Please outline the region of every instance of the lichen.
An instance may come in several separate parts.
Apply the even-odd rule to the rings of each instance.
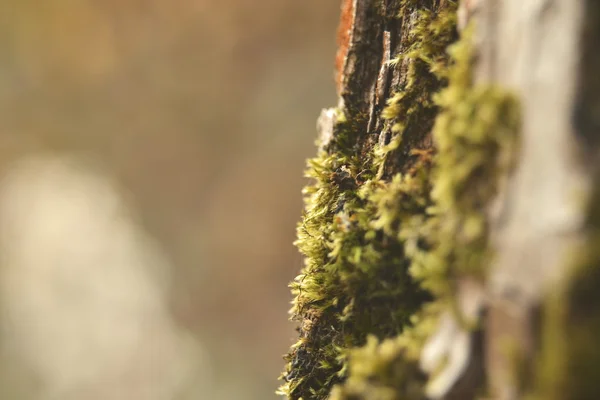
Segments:
[[[472,57],[468,36],[450,49],[454,64],[449,67],[447,47],[455,38],[456,4],[450,0],[438,13],[424,9],[419,2],[404,1],[399,17],[412,20],[407,49],[391,66],[403,70],[405,78],[389,101],[381,116],[391,124],[394,135],[390,140],[367,147],[361,144],[362,129],[367,115],[339,108],[331,142],[309,161],[307,175],[313,183],[305,189],[305,213],[298,227],[296,244],[305,258],[305,267],[291,285],[294,296],[291,318],[299,322],[299,340],[292,348],[278,393],[294,400],[331,398],[336,400],[421,398],[424,378],[416,367],[419,351],[439,312],[452,293],[452,281],[458,273],[479,273],[488,258],[485,207],[496,192],[496,181],[510,166],[508,154],[513,150],[518,122],[518,107],[513,97],[494,87],[473,87],[470,73]],[[416,135],[416,125],[428,132],[439,112],[433,133],[438,153],[433,157],[431,150],[414,148],[415,143],[424,141],[423,134]],[[448,87],[435,96],[435,92],[448,83]]]

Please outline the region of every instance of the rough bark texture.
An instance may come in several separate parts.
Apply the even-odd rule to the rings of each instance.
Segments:
[[[298,247],[306,258],[306,266],[291,287],[295,296],[292,318],[299,322],[299,341],[291,348],[279,393],[293,399],[469,399],[484,396],[501,399],[536,398],[600,399],[592,372],[600,362],[599,351],[586,351],[600,330],[598,299],[593,294],[600,263],[595,202],[597,133],[600,128],[599,74],[600,8],[593,0],[542,0],[536,1],[452,0],[345,0],[342,9],[337,60],[340,101],[337,108],[324,110],[319,119],[319,155],[310,161],[307,175],[315,180],[306,190],[306,210],[298,229]],[[581,339],[578,345],[567,345],[569,334]],[[572,366],[571,373],[562,372],[561,364]]]

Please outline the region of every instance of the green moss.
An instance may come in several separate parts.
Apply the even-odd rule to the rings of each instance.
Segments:
[[[424,399],[423,393],[427,377],[419,370],[419,360],[420,350],[427,338],[434,331],[439,311],[439,305],[434,303],[428,303],[422,311],[412,317],[412,326],[406,328],[401,335],[380,341],[373,336],[369,336],[366,344],[362,347],[348,350],[347,355],[349,374],[345,383],[334,387],[331,393],[330,400],[417,400]]]
[[[287,356],[288,363],[282,378],[285,382],[277,393],[294,400],[326,399],[335,384],[332,399],[370,399],[419,398],[424,381],[416,366],[419,350],[436,314],[451,295],[453,278],[460,273],[480,273],[487,260],[487,225],[483,210],[496,191],[496,182],[510,166],[508,154],[513,150],[518,121],[517,103],[511,96],[498,89],[472,86],[470,70],[472,56],[468,38],[451,48],[454,64],[449,68],[446,47],[455,37],[455,3],[447,1],[447,7],[435,14],[421,8],[419,14],[409,13],[406,1],[400,16],[412,21],[408,51],[394,64],[406,71],[405,79],[383,112],[396,135],[386,144],[377,144],[369,148],[361,144],[366,115],[350,110],[338,110],[332,142],[309,162],[307,175],[314,182],[304,190],[306,210],[298,229],[296,245],[305,257],[305,266],[291,286],[294,296],[292,318],[299,322],[299,339]],[[418,138],[415,126],[429,131],[440,108],[434,131],[438,152],[434,159],[424,155],[407,164],[406,154]],[[433,96],[447,81],[450,85],[437,95]],[[430,303],[432,293],[438,296],[438,301]],[[421,2],[413,2],[411,11]]]
[[[353,110],[339,110],[331,143],[309,162],[307,175],[314,183],[305,189],[305,213],[299,226],[296,244],[305,257],[305,267],[291,286],[294,296],[292,318],[300,323],[300,338],[287,357],[288,363],[283,378],[285,382],[278,392],[292,399],[325,399],[333,385],[344,380],[348,370],[344,350],[363,345],[369,335],[382,339],[396,336],[411,324],[411,318],[430,297],[409,275],[410,260],[405,256],[403,240],[399,239],[399,231],[413,225],[431,204],[429,195],[431,188],[429,181],[431,163],[426,160],[417,161],[418,166],[402,175],[398,174],[388,181],[382,177],[382,168],[390,153],[394,159],[400,142],[396,139],[385,145],[378,145],[366,150],[360,145],[367,115]],[[419,63],[423,68],[411,68],[411,75],[423,70],[423,81],[436,81],[427,85],[413,85],[407,92],[415,103],[410,110],[422,116],[432,107],[432,87],[441,83],[415,55],[407,63]],[[423,21],[419,26],[437,23],[436,15],[424,12],[420,17]],[[434,123],[432,114],[425,118],[407,122],[408,129],[414,123]],[[442,15],[450,30],[454,30],[454,20]],[[412,40],[423,40],[423,34],[414,34]],[[439,47],[440,58],[444,56],[445,43]],[[457,6],[449,1],[453,13]],[[435,36],[427,39],[435,41]]]
[[[423,236],[429,245],[427,251],[411,251],[410,255],[414,261],[410,270],[414,277],[421,280],[424,287],[439,296],[445,295],[452,292],[451,283],[460,275],[484,276],[490,255],[488,244],[489,228],[485,210],[497,193],[499,181],[508,174],[514,163],[518,145],[517,139],[520,123],[520,109],[517,99],[510,93],[500,88],[489,85],[473,85],[471,69],[473,54],[470,37],[472,27],[463,33],[463,39],[449,48],[454,63],[447,73],[450,85],[433,98],[441,110],[436,120],[433,132],[437,153],[434,170],[432,196],[435,206],[429,210],[432,216],[422,228]]]
[[[419,5],[418,1],[405,1],[401,7],[398,17],[402,19],[405,26],[412,26],[406,37],[407,47],[391,61],[389,65],[401,68],[404,73],[398,86],[394,90],[381,114],[382,119],[389,121],[384,131],[389,127],[396,143],[385,164],[381,166],[380,173],[388,172],[387,176],[402,169],[397,161],[403,162],[405,158],[401,155],[424,146],[422,142],[429,136],[422,132],[430,132],[438,109],[431,96],[447,83],[446,74],[448,59],[446,48],[457,39],[456,26],[456,2],[448,2],[446,7],[434,12]]]
[[[295,399],[326,398],[333,383],[340,381],[345,375],[342,350],[361,345],[369,334],[382,338],[394,336],[410,323],[410,317],[428,297],[408,275],[409,260],[405,257],[402,243],[398,241],[391,225],[400,226],[402,217],[423,214],[428,203],[429,186],[425,180],[407,176],[404,180],[399,176],[390,183],[377,180],[367,168],[361,172],[368,179],[363,182],[355,176],[355,170],[346,158],[322,154],[320,158],[311,161],[310,175],[316,182],[305,190],[307,201],[305,217],[299,227],[297,245],[306,258],[306,266],[291,287],[295,297],[292,313],[300,322],[300,340],[290,354],[285,378],[287,382],[279,392]],[[396,206],[395,215],[386,215],[379,205],[387,200],[398,201],[396,194],[402,192],[404,201]]]
[[[449,85],[434,98],[441,110],[435,122],[434,135],[438,152],[433,161],[433,171],[421,168],[416,176],[402,178],[398,175],[382,190],[374,191],[370,198],[376,205],[377,218],[370,225],[395,238],[404,245],[404,254],[410,261],[410,275],[437,298],[434,302],[426,304],[420,318],[396,337],[379,344],[372,338],[366,346],[349,352],[349,374],[345,383],[336,387],[331,396],[336,400],[379,399],[383,400],[422,399],[425,379],[418,369],[418,357],[425,339],[432,331],[437,316],[453,299],[453,283],[458,276],[470,275],[483,276],[489,261],[488,232],[485,208],[496,193],[499,179],[507,174],[512,165],[519,126],[519,107],[513,96],[497,88],[473,85],[471,73],[472,56],[470,31],[466,31],[461,40],[449,49],[454,63],[445,72]],[[417,197],[411,196],[408,188],[415,182],[425,182],[432,178],[432,190]],[[416,198],[427,201],[421,205],[427,212],[415,212],[398,206],[408,204]]]

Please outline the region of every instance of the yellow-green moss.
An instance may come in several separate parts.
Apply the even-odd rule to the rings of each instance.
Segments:
[[[372,338],[365,347],[349,352],[349,374],[345,383],[336,387],[332,393],[333,400],[411,400],[424,398],[423,390],[425,379],[418,369],[418,357],[425,338],[433,331],[433,322],[452,297],[455,277],[466,274],[480,276],[485,272],[489,259],[486,207],[497,192],[498,180],[509,172],[515,152],[519,127],[519,106],[513,96],[495,87],[473,85],[471,67],[473,56],[469,29],[462,39],[449,49],[453,62],[449,68],[440,72],[448,78],[448,86],[434,98],[440,109],[434,128],[434,138],[438,152],[433,160],[434,166],[430,177],[396,177],[385,185],[385,190],[374,191],[370,198],[377,204],[377,217],[371,225],[397,239],[404,247],[404,254],[410,261],[410,275],[435,296],[436,300],[425,307],[426,318],[422,318],[395,338],[378,343]],[[398,205],[407,203],[406,195],[414,180],[421,182],[432,179],[432,191],[421,196],[433,204],[423,213],[406,212]],[[421,169],[418,173],[429,174],[429,170]]]
[[[520,108],[517,100],[509,91],[490,85],[473,85],[471,67],[473,57],[471,27],[463,32],[463,39],[448,48],[454,63],[447,71],[449,86],[435,96],[434,101],[441,109],[435,123],[433,134],[437,153],[434,162],[432,198],[435,204],[429,211],[433,217],[421,228],[431,250],[409,252],[414,261],[411,267],[411,274],[422,281],[423,286],[437,295],[447,295],[456,276],[467,274],[482,278],[489,263],[487,208],[497,193],[499,180],[508,174],[514,162],[518,146],[517,138],[520,125]]]
[[[346,354],[349,372],[348,377],[344,384],[335,386],[331,393],[330,400],[417,400],[424,399],[424,388],[426,381],[426,376],[419,370],[419,362],[420,350],[429,336],[435,328],[440,304],[430,303],[425,305],[423,310],[411,318],[412,325],[406,328],[401,335],[380,341],[375,336],[369,336],[366,344],[362,347],[348,350]]]
[[[395,120],[393,127],[393,132],[401,132],[405,127],[412,113],[421,109],[433,108],[434,104],[430,96],[432,90],[428,90],[422,86],[438,83],[421,77],[425,74],[432,74],[439,79],[444,78],[447,67],[446,47],[456,39],[456,3],[451,2],[448,7],[436,13],[426,9],[420,9],[413,11],[408,7],[402,7],[399,17],[408,20],[412,17],[410,13],[416,13],[411,31],[409,33],[411,45],[403,52],[390,61],[390,65],[396,66],[406,62],[406,78],[403,85],[387,102],[387,107],[381,112],[384,119]]]
[[[403,20],[403,25],[412,26],[406,37],[408,44],[404,51],[389,62],[391,66],[402,68],[404,74],[398,87],[392,88],[394,92],[387,101],[386,107],[382,110],[381,117],[386,120],[391,128],[393,148],[389,149],[388,162],[381,165],[380,174],[385,170],[397,172],[398,167],[393,161],[403,159],[402,155],[411,150],[418,150],[423,140],[422,130],[430,131],[438,108],[431,96],[447,83],[446,74],[448,63],[447,47],[457,39],[456,24],[456,14],[457,4],[450,0],[445,7],[435,12],[423,7],[418,7],[419,1],[404,1],[398,16]]]
[[[396,176],[389,182],[382,179],[381,168],[388,154],[396,151],[398,142],[371,147],[366,154],[359,145],[367,116],[351,110],[339,110],[338,117],[331,143],[309,162],[307,174],[314,182],[304,190],[306,204],[304,216],[298,228],[297,246],[305,257],[305,267],[292,284],[293,300],[292,318],[300,323],[300,338],[287,357],[288,364],[282,377],[285,382],[277,393],[296,399],[326,399],[333,384],[344,381],[347,371],[345,350],[363,345],[369,335],[382,339],[396,336],[411,324],[411,317],[430,297],[408,274],[410,261],[404,253],[404,241],[399,239],[398,231],[405,226],[412,226],[416,216],[425,216],[425,209],[431,205],[429,176],[430,162],[424,160],[410,173]],[[433,122],[432,87],[440,86],[440,80],[429,71],[429,67],[414,52],[410,63],[419,63],[419,68],[411,67],[410,74],[416,75],[409,90],[413,103],[410,110],[423,117],[407,124]],[[440,41],[437,58],[443,58],[452,35],[426,37],[415,33],[412,40]],[[420,29],[437,21],[435,15],[424,11],[418,16],[424,22],[416,24]],[[445,32],[455,30],[454,20],[443,16],[448,26]],[[417,73],[422,75],[422,85],[415,84]],[[448,9],[456,10],[455,3],[449,2]]]
[[[331,395],[334,400],[419,398],[424,381],[416,366],[419,351],[437,311],[451,295],[453,278],[462,273],[478,274],[483,270],[488,257],[485,206],[495,194],[497,180],[510,166],[508,154],[513,151],[518,124],[518,105],[512,96],[493,87],[473,87],[470,70],[472,58],[469,36],[450,49],[454,63],[449,69],[446,48],[455,37],[456,3],[449,1],[441,12],[432,13],[422,8],[414,15],[414,7],[422,3],[405,1],[400,17],[413,20],[412,44],[395,64],[406,67],[407,78],[381,115],[393,125],[394,138],[386,144],[376,144],[365,153],[363,146],[357,146],[366,115],[339,110],[331,143],[309,162],[307,174],[314,182],[305,189],[305,213],[299,226],[296,244],[305,257],[305,266],[291,286],[294,296],[292,318],[299,322],[299,339],[287,356],[288,363],[282,378],[285,382],[277,392],[293,400],[326,399],[334,385],[339,384]],[[439,108],[441,110],[433,132],[438,152],[434,159],[422,157],[407,170],[396,167],[406,152],[403,140],[418,123],[431,125]],[[440,300],[423,309],[434,293]],[[433,98],[434,92],[447,81],[449,86]]]
[[[362,182],[346,159],[323,155],[311,162],[310,175],[316,182],[305,190],[307,197],[306,214],[298,229],[297,245],[306,258],[306,266],[291,286],[295,296],[292,313],[300,322],[300,339],[290,354],[285,378],[287,382],[279,391],[293,399],[325,399],[333,383],[339,382],[344,376],[342,350],[363,344],[369,334],[382,338],[398,335],[410,322],[410,317],[428,297],[408,275],[409,260],[404,256],[403,245],[392,232],[391,224],[398,228],[402,223],[402,217],[423,214],[428,203],[429,186],[426,180],[411,177],[397,178],[388,184],[375,178],[373,172],[365,168],[361,172],[366,181]],[[378,208],[388,195],[388,190],[401,191],[404,198],[393,215],[386,215]],[[383,227],[384,221],[391,226]]]

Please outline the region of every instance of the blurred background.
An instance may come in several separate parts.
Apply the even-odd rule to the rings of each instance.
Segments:
[[[281,358],[295,338],[294,325],[287,320],[291,297],[287,286],[303,264],[292,243],[302,207],[301,192],[305,159],[314,154],[315,122],[321,108],[335,104],[333,65],[339,2],[318,0],[0,0],[0,399],[170,400],[175,399],[276,399],[277,378],[284,364]]]

